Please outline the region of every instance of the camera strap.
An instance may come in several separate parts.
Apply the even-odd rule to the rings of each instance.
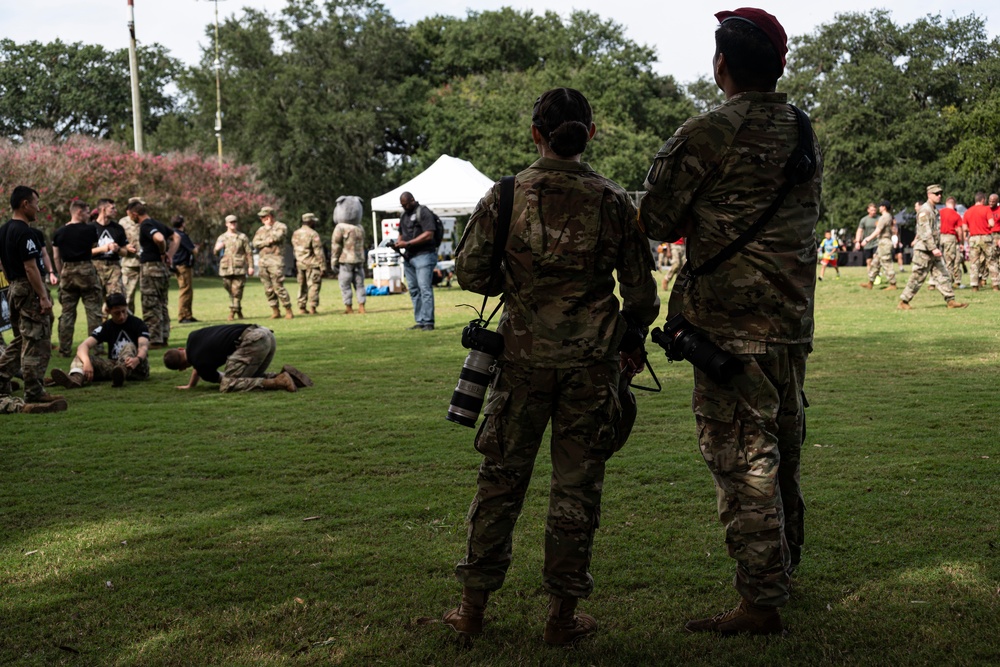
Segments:
[[[491,288],[502,288],[504,255],[508,244],[513,207],[515,176],[504,176],[500,181],[499,214],[495,231],[493,250],[491,260]],[[499,302],[483,326],[487,326],[504,302],[504,295],[501,291]],[[484,301],[480,312],[485,314],[488,295],[484,295]],[[494,291],[488,288],[487,292]]]
[[[690,264],[686,265],[679,280],[687,274],[686,278],[682,284],[687,287],[692,278],[711,274],[722,264],[746,246],[773,217],[780,208],[788,194],[795,186],[806,182],[814,176],[816,168],[815,146],[812,140],[812,129],[808,116],[794,105],[789,105],[796,117],[798,129],[798,142],[783,169],[786,179],[771,204],[754,224],[750,226],[736,239],[711,258],[696,268],[689,269]]]

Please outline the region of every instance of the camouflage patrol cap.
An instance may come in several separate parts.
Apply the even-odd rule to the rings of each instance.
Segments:
[[[274,216],[274,208],[267,206],[261,208],[257,215],[259,216],[257,217]]]
[[[774,47],[780,59],[782,68],[786,66],[787,44],[787,36],[783,27],[773,15],[761,9],[746,7],[731,11],[722,11],[714,14],[721,24],[729,20],[739,20],[749,23],[763,32]]]
[[[226,224],[227,223],[231,222],[236,223],[238,220],[237,216],[233,215],[227,215],[225,219]]]
[[[312,213],[306,213],[301,216],[302,223],[309,222],[317,222],[318,220],[317,216]]]
[[[926,190],[928,194],[940,194],[943,192],[943,188],[938,184],[932,184],[928,185]]]

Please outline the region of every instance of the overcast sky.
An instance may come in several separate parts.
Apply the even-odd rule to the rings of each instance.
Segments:
[[[538,13],[549,9],[565,15],[574,10],[587,10],[624,25],[628,36],[635,41],[656,47],[659,58],[658,72],[672,75],[683,84],[709,74],[714,45],[712,33],[717,23],[712,13],[745,5],[746,0],[729,4],[670,0],[658,3],[636,0],[550,0],[532,5],[521,0],[384,0],[384,4],[397,20],[411,24],[430,14],[465,16],[467,10],[489,10],[507,6]],[[0,36],[19,42],[34,40],[98,43],[114,49],[128,46],[127,0],[0,0]],[[838,12],[867,11],[876,5],[891,10],[895,23],[908,23],[927,14],[966,16],[973,13],[982,18],[991,37],[1000,33],[1000,4],[995,1],[889,0],[874,4],[860,0],[830,0],[824,3],[801,0],[774,0],[757,5],[774,14],[783,24],[789,36],[812,33],[818,25],[832,21]],[[203,46],[211,46],[204,28],[214,20],[214,3],[210,0],[134,0],[137,36],[140,43],[158,42],[168,48],[172,55],[191,65],[198,61]],[[278,13],[287,0],[223,0],[219,5],[220,18],[240,12],[244,6]]]

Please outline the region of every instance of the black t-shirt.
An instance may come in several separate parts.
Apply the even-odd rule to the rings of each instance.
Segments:
[[[59,249],[60,257],[63,262],[70,262],[89,261],[92,257],[92,250],[97,243],[98,236],[97,231],[94,227],[86,223],[74,223],[65,225],[57,230],[53,238],[53,245]]]
[[[189,334],[185,348],[188,362],[197,372],[199,377],[209,382],[219,383],[221,379],[217,369],[225,364],[228,356],[234,352],[244,331],[252,325],[248,324],[235,324],[208,327],[194,331]]]
[[[10,219],[0,229],[0,260],[9,281],[26,278],[24,262],[33,259],[37,262],[41,255],[41,248],[34,230],[23,221]]]
[[[110,221],[107,225],[101,225],[97,222],[90,223],[98,233],[98,237],[97,246],[103,246],[109,243],[116,243],[120,247],[126,246],[128,242],[126,234],[121,225],[114,221]],[[117,252],[108,252],[93,256],[93,259],[100,260],[119,261],[119,256]]]
[[[130,343],[138,349],[139,338],[143,337],[148,340],[150,336],[148,328],[143,321],[130,313],[123,324],[119,325],[109,318],[89,334],[101,343],[108,344],[109,359],[117,360],[123,346]]]
[[[47,281],[49,271],[46,267],[44,261],[44,252],[46,245],[46,240],[44,232],[41,229],[32,227],[30,229],[34,237],[34,241],[39,249],[39,254],[36,261],[43,283],[48,284]]]
[[[154,232],[162,233],[165,243],[173,236],[173,230],[169,227],[152,218],[147,218],[140,225],[139,237],[140,249],[141,249],[139,258],[141,263],[153,262],[157,262],[161,261],[161,253],[153,238]]]
[[[194,245],[189,236],[183,231],[175,228],[174,232],[179,235],[180,239],[178,250],[174,253],[172,261],[174,266],[189,266],[193,265],[194,259]]]
[[[436,226],[432,213],[425,206],[419,205],[410,213],[404,211],[400,218],[399,230],[400,236],[404,241],[410,241],[426,231],[432,231],[431,239],[418,245],[406,247],[406,257],[410,258],[435,251],[433,236]]]

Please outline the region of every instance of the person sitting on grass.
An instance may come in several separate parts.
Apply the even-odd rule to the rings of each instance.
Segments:
[[[95,382],[111,381],[113,387],[122,387],[126,380],[146,380],[149,376],[148,356],[150,335],[146,324],[139,318],[129,313],[125,295],[120,293],[111,293],[105,302],[109,317],[90,334],[78,347],[68,374],[60,369],[52,369],[51,378],[54,383],[68,389],[79,388]],[[98,356],[95,352],[99,344],[107,344],[109,357]]]
[[[200,379],[219,384],[221,392],[232,392],[262,390],[285,390],[294,393],[299,387],[311,387],[314,383],[307,375],[288,365],[283,366],[281,374],[268,373],[267,369],[274,356],[276,345],[273,331],[255,324],[233,324],[208,327],[191,332],[188,337],[186,347],[168,350],[164,355],[164,364],[168,369],[181,371],[192,367],[190,382],[177,389],[192,389]],[[223,373],[217,370],[224,365]]]

